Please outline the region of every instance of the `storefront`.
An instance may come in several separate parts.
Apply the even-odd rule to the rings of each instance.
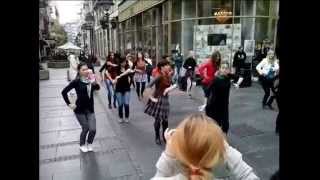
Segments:
[[[192,1],[188,0],[167,0],[165,1],[137,1],[125,9],[119,12],[119,20],[120,52],[123,53],[133,51],[142,50],[149,53],[154,61],[160,60],[163,54],[171,54],[171,50],[178,48],[186,57],[189,50],[194,50],[200,63],[215,50],[221,51],[223,60],[232,61],[233,54],[240,45],[243,46],[248,56],[247,60],[251,61],[256,46],[264,42],[276,48],[276,42],[279,2],[278,0],[196,0]]]

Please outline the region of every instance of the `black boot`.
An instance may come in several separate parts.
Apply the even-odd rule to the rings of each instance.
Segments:
[[[168,121],[167,120],[163,120],[162,123],[162,137],[164,142],[166,143],[166,140],[164,135],[165,131],[168,127]]]
[[[156,119],[154,123],[155,136],[155,140],[156,144],[161,145],[160,134],[160,120],[158,120]]]

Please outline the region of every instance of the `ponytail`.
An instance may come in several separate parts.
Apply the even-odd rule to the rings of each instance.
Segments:
[[[202,169],[204,168],[190,168],[189,178],[187,179],[192,180],[207,180],[212,179],[212,175],[210,171],[211,170]]]

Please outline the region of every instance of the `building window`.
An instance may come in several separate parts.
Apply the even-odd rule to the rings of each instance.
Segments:
[[[203,0],[205,1],[199,0],[198,3],[198,16],[201,17],[206,17],[215,16],[216,13],[220,14],[224,13],[223,14],[230,16],[232,16],[233,6],[233,0]]]
[[[254,2],[255,4],[254,0],[235,0],[235,16],[253,16],[254,14]]]
[[[172,22],[171,25],[171,39],[170,52],[171,54],[171,50],[176,49],[177,44],[178,45],[181,51],[181,21],[178,22]]]
[[[180,0],[174,0],[170,1],[172,2],[172,9],[171,13],[172,13],[171,19],[174,20],[176,20],[181,19],[182,9],[182,1]]]
[[[269,14],[270,4],[270,0],[260,0],[256,1],[256,15],[261,16],[268,16]]]
[[[188,55],[188,51],[193,49],[194,30],[194,25],[196,25],[196,21],[194,20],[184,20],[186,21],[182,21],[182,29],[184,30],[183,35],[183,49],[181,50],[185,57]]]
[[[169,7],[168,3],[170,2],[168,1],[167,1],[163,3],[163,14],[162,12],[163,16],[163,21],[168,21]]]
[[[184,11],[183,16],[185,18],[192,18],[196,17],[196,0],[183,0],[184,5],[183,6],[184,10],[183,13]]]

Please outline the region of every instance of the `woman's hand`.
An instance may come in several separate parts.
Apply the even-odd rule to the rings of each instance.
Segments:
[[[77,106],[74,104],[70,104],[68,105],[70,109],[75,110]]]
[[[164,96],[166,96],[170,90],[169,88],[166,88],[163,93]]]

